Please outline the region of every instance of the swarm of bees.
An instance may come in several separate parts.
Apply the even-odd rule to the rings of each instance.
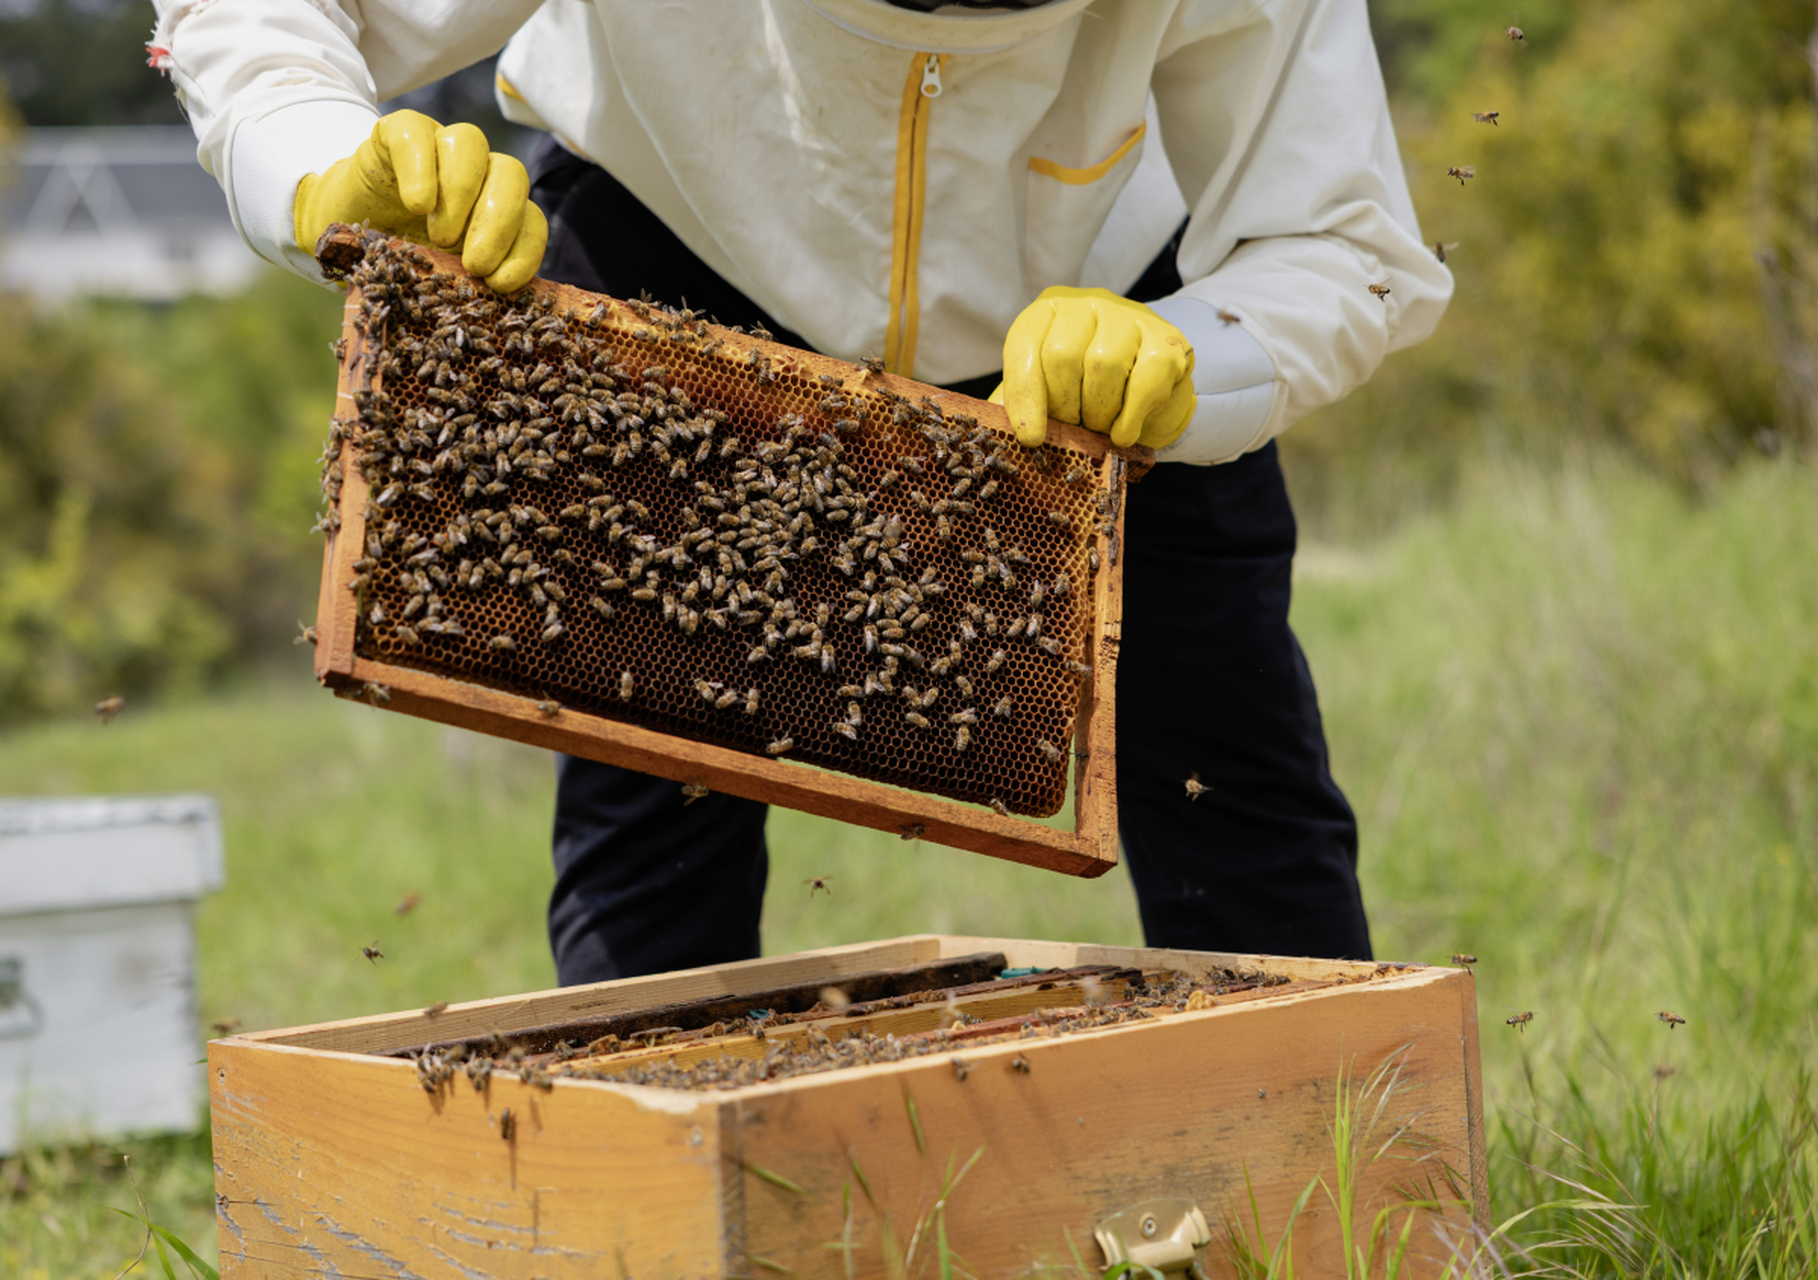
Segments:
[[[1092,594],[1073,586],[1096,568],[1101,535],[1114,564],[1123,468],[1050,446],[1031,455],[1002,433],[929,397],[906,398],[877,378],[882,361],[813,377],[757,346],[739,353],[699,315],[642,300],[568,309],[537,288],[501,300],[476,282],[440,271],[421,251],[367,232],[354,278],[361,300],[346,353],[357,414],[335,420],[324,454],[324,531],[337,532],[345,473],[365,482],[362,540],[344,586],[356,597],[356,653],[520,692],[552,720],[569,708],[982,803],[994,796],[1018,814],[1053,814],[1065,799],[1064,752],[1079,704]],[[981,713],[934,734],[933,698]],[[369,684],[356,695],[382,706],[391,691]]]

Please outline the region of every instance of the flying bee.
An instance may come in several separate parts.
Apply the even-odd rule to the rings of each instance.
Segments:
[[[1006,695],[997,702],[993,708],[993,713],[996,717],[1008,719],[1014,712],[1014,701],[1010,695]]]
[[[1390,286],[1386,283],[1372,284],[1368,286],[1368,291],[1377,298],[1385,302],[1391,291]]]
[[[123,709],[126,701],[123,695],[114,695],[100,701],[94,706],[94,711],[104,725],[111,723],[112,719]]]
[[[968,749],[971,739],[971,731],[967,725],[962,724],[956,731],[955,750],[962,753]]]
[[[373,682],[365,682],[361,687],[360,694],[369,704],[375,707],[384,704],[388,704],[390,700],[390,687]]]
[[[803,881],[804,885],[810,888],[810,898],[812,899],[817,892],[824,891],[831,897],[831,889],[828,882],[834,877],[830,875],[812,877]]]
[[[1007,818],[1011,816],[1010,812],[1004,802],[996,797],[992,797],[987,802],[990,808],[1000,816]]]
[[[1493,111],[1473,112],[1474,121],[1480,123],[1489,123],[1497,127],[1500,111]]]
[[[383,953],[376,945],[364,946],[360,949],[362,955],[366,958],[376,967],[376,960],[380,958],[385,958]]]
[[[1466,953],[1453,953],[1451,959],[1453,963],[1467,968],[1477,963],[1477,956]]]
[[[697,800],[703,798],[709,794],[709,790],[705,784],[699,783],[689,783],[682,786],[682,793],[685,798],[683,802],[685,806],[691,804]]]
[[[1060,763],[1064,757],[1060,749],[1043,737],[1037,740],[1036,745],[1046,759],[1051,763]]]
[[[1461,242],[1442,242],[1436,241],[1433,247],[1433,251],[1438,261],[1443,265],[1447,260],[1448,252],[1459,247]]]
[[[1462,188],[1468,179],[1474,178],[1476,175],[1474,166],[1452,166],[1447,168],[1446,173],[1448,177],[1457,178]]]
[[[317,643],[317,631],[316,627],[304,624],[299,620],[298,626],[300,634],[293,640],[293,644],[309,644],[313,646]]]
[[[1211,789],[1200,781],[1198,773],[1194,772],[1190,774],[1185,783],[1185,789],[1186,797],[1190,800],[1196,800]]]
[[[1684,1017],[1668,1011],[1661,1011],[1657,1018],[1671,1030],[1681,1025],[1685,1025],[1686,1021]]]
[[[1506,32],[1507,38],[1514,42],[1520,43],[1525,41],[1525,34],[1521,28],[1512,25],[1506,28]]]
[[[634,695],[635,686],[633,674],[627,670],[620,676],[618,695],[621,701],[630,701]]]
[[[230,1035],[241,1026],[241,1019],[234,1017],[230,1017],[210,1024],[218,1036],[224,1037]]]
[[[491,638],[488,643],[491,649],[504,652],[514,652],[517,646],[514,638],[508,634],[498,634]]]
[[[1504,1020],[1506,1024],[1519,1030],[1525,1030],[1525,1026],[1533,1020],[1534,1014],[1530,1011],[1521,1011]]]
[[[779,756],[791,750],[795,744],[792,737],[785,736],[767,744],[766,753],[773,756]]]
[[[1227,326],[1241,323],[1241,317],[1227,309],[1219,308],[1216,312],[1216,318],[1223,324]]]

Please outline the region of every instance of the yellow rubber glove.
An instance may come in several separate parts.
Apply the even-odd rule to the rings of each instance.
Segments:
[[[300,182],[293,216],[297,245],[310,253],[330,223],[369,224],[377,230],[450,250],[459,245],[464,268],[500,293],[516,292],[535,276],[547,244],[547,222],[541,210],[528,199],[528,174],[520,160],[491,151],[482,131],[469,123],[444,127],[422,113],[406,110],[383,116],[353,155]]]
[[[1115,445],[1163,448],[1184,433],[1196,406],[1192,379],[1194,352],[1182,333],[1147,307],[1102,289],[1049,287],[1012,323],[1004,344],[1004,380],[990,398],[1005,405],[1020,443],[1032,448],[1044,443],[1049,417],[1109,435]]]

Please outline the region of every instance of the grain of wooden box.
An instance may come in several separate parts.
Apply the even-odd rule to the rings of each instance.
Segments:
[[[1363,1237],[1382,1208],[1436,1196],[1440,1207],[1416,1214],[1406,1275],[1436,1275],[1487,1208],[1473,977],[1464,970],[1235,956],[970,937],[916,936],[655,976],[222,1039],[208,1050],[223,1276],[534,1278],[940,1275],[938,1233],[972,1276],[1097,1273],[1107,1264],[1093,1233],[1111,1214],[1160,1201],[1199,1208],[1212,1236],[1199,1258],[1209,1276],[1233,1276],[1231,1224],[1242,1222],[1256,1245],[1250,1188],[1270,1243],[1286,1229],[1295,1200],[1317,1176],[1334,1181],[1333,1110],[1341,1087],[1355,1101],[1374,1070],[1388,1067],[1362,1111],[1387,1098],[1367,1146],[1401,1132],[1388,1156],[1365,1164],[1355,1217]],[[1212,1005],[1065,1036],[1041,1032],[1042,985],[1027,979],[995,1008],[1025,1007],[1035,1031],[993,1043],[714,1092],[559,1078],[546,1090],[497,1073],[484,1094],[462,1079],[431,1096],[408,1058],[378,1056],[425,1042],[612,1016],[706,998],[818,983],[997,952],[1009,966],[1129,965],[1203,975],[1224,968],[1256,968],[1292,982],[1210,999]],[[1329,1199],[1316,1189],[1293,1229],[1300,1275],[1342,1275],[1339,1222]],[[934,1026],[927,1008],[893,1014],[903,1034]],[[974,1161],[937,1215],[943,1182]],[[515,1119],[507,1141],[499,1120],[508,1106]]]

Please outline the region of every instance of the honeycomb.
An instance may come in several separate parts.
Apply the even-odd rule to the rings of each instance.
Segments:
[[[1088,670],[1095,535],[1117,508],[1119,461],[1049,444],[1033,452],[967,414],[964,397],[902,394],[927,388],[715,327],[691,312],[540,283],[501,299],[424,251],[366,232],[349,275],[358,302],[340,349],[358,418],[337,419],[325,456],[326,522],[363,540],[348,588],[357,596],[356,654],[649,729],[1036,817],[1056,813],[1066,798],[1069,748]],[[341,495],[343,450],[366,484]]]

